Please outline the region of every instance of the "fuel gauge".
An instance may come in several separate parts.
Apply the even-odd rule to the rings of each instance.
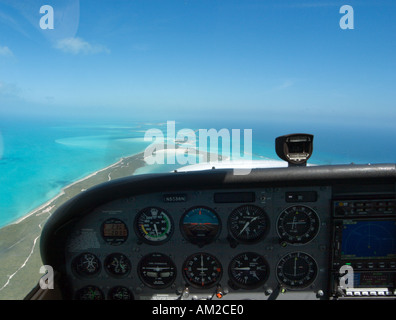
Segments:
[[[105,260],[104,264],[107,272],[116,277],[124,277],[128,275],[130,271],[131,267],[131,264],[129,260],[124,254],[118,253],[113,253],[108,256]]]

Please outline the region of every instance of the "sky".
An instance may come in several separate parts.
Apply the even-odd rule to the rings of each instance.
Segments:
[[[104,0],[99,1],[85,0],[0,0],[0,116],[60,117],[123,117],[172,120],[178,117],[233,117],[237,119],[278,119],[286,117],[305,121],[375,123],[392,126],[396,117],[396,2],[392,0],[377,1],[293,0]],[[339,22],[346,13],[339,13],[343,4],[353,7],[353,29],[342,29]],[[40,8],[46,5],[53,7],[53,29],[41,29],[40,21],[49,11],[40,12]]]

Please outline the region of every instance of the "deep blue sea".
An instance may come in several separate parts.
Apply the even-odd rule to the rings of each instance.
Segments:
[[[143,151],[151,143],[143,140],[146,130],[155,128],[161,130],[166,134],[166,119],[161,122],[99,120],[91,121],[74,121],[23,119],[0,119],[0,227],[17,220],[55,196],[67,185],[116,162],[122,157],[129,156]],[[395,128],[384,128],[352,126],[333,126],[267,122],[245,123],[241,121],[223,122],[216,120],[181,122],[176,120],[176,132],[182,128],[199,129],[242,129],[253,129],[252,146],[253,159],[277,159],[274,146],[274,140],[279,135],[304,132],[314,134],[314,152],[310,162],[317,164],[364,163],[396,163]],[[171,170],[177,166],[161,166],[155,165],[139,170],[139,174]]]

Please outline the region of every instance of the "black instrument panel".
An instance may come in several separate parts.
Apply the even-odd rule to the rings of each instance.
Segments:
[[[61,208],[57,219],[53,218],[43,234],[42,255],[47,263],[58,264],[58,271],[61,275],[60,286],[65,299],[159,299],[170,300],[213,299],[233,300],[248,299],[322,299],[341,298],[366,292],[363,283],[358,291],[344,290],[340,285],[338,271],[342,264],[352,265],[349,260],[354,258],[353,248],[341,256],[335,248],[341,245],[339,226],[350,228],[352,235],[354,223],[362,223],[361,210],[341,212],[340,203],[345,204],[353,198],[376,200],[387,198],[385,209],[374,217],[369,212],[369,220],[386,221],[390,233],[394,232],[395,208],[395,181],[393,176],[380,180],[366,177],[363,184],[361,175],[352,174],[345,185],[344,179],[336,179],[325,170],[324,179],[310,178],[310,173],[323,169],[305,169],[303,181],[290,176],[290,169],[278,170],[281,179],[257,178],[257,174],[253,174],[251,183],[240,182],[240,177],[230,176],[239,183],[225,182],[223,172],[219,183],[210,182],[212,176],[220,174],[211,172],[135,177],[100,186]],[[380,282],[384,277],[387,288],[383,295],[393,296],[396,267],[392,264],[396,249],[390,245],[384,250],[388,256],[383,259],[386,264],[385,274],[373,276],[378,267],[360,270],[362,278]],[[146,178],[154,178],[162,183],[170,181],[172,185],[150,188]],[[183,188],[183,179],[197,180],[196,188]],[[375,256],[358,261],[352,266],[360,266]],[[273,171],[260,170],[259,174]],[[76,214],[76,206],[81,210]]]
[[[175,194],[183,194],[184,201],[165,202],[163,193],[152,193],[129,198],[118,199],[96,208],[75,225],[67,241],[66,264],[72,290],[75,294],[84,287],[95,287],[108,297],[114,286],[127,288],[135,299],[151,299],[159,296],[174,299],[184,292],[184,297],[200,298],[226,291],[226,297],[238,299],[252,295],[265,298],[281,285],[286,290],[306,291],[314,295],[320,290],[325,292],[328,275],[327,266],[329,255],[330,187],[308,188],[318,194],[318,201],[293,204],[285,202],[286,193],[292,190],[285,188],[252,189],[244,192],[252,194],[255,200],[249,203],[239,203],[215,202],[219,195],[245,193],[240,190],[202,190]],[[285,254],[301,258],[291,269],[283,261]],[[304,257],[309,256],[315,267],[314,272],[306,268]],[[283,225],[290,237],[279,232],[279,225]],[[294,192],[308,190],[304,188],[292,188]],[[286,276],[293,279],[286,282]]]

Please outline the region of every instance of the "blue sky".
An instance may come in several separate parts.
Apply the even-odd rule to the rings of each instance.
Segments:
[[[0,0],[0,116],[14,115],[68,117],[82,116],[114,117],[121,115],[132,118],[173,120],[178,117],[228,117],[254,119],[278,119],[285,116],[303,121],[310,119],[324,122],[353,120],[357,123],[372,122],[393,125],[396,116],[396,4],[393,0],[385,1],[254,0],[145,0],[125,1],[117,0],[85,1],[13,0]],[[342,16],[338,10],[347,3],[354,8],[354,30],[342,30],[338,24]],[[53,30],[41,30],[39,8],[44,5],[52,5],[55,14]]]

